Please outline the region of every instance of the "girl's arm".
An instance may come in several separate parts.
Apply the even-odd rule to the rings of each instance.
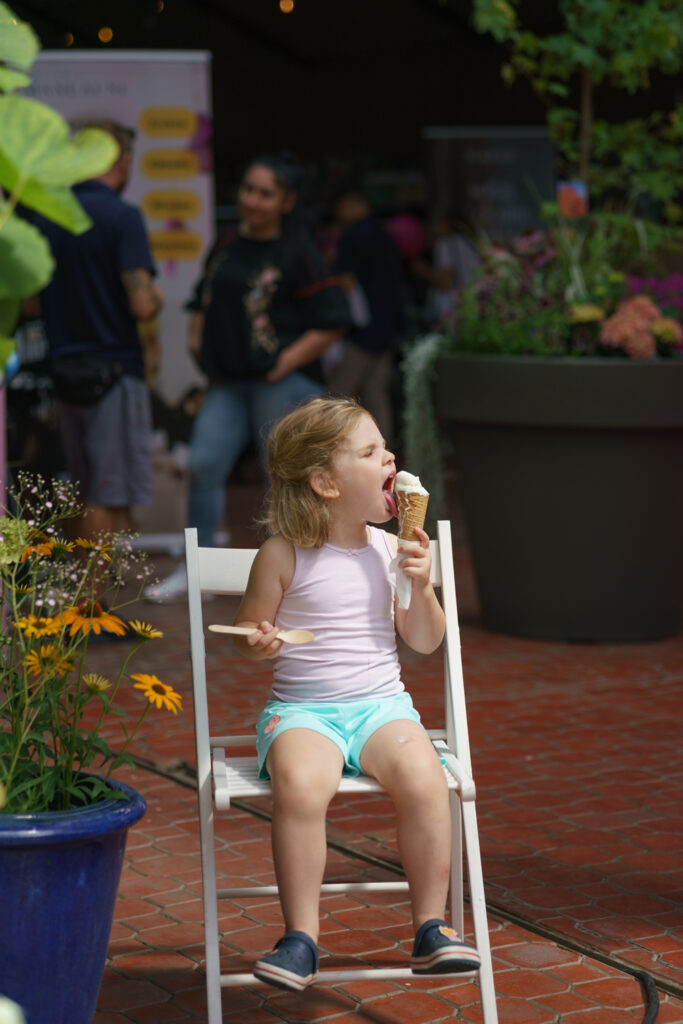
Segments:
[[[332,342],[347,332],[346,327],[321,330],[310,329],[301,334],[293,343],[285,348],[279,353],[275,365],[266,376],[266,380],[273,383],[284,378],[296,370],[317,360]]]
[[[445,628],[445,617],[430,581],[431,555],[428,536],[424,530],[416,529],[416,534],[420,542],[420,547],[398,543],[398,554],[408,556],[401,562],[401,568],[411,580],[411,601],[408,609],[396,609],[395,616],[396,628],[401,638],[415,651],[426,654],[432,653],[439,645],[443,639]]]
[[[239,653],[254,660],[272,659],[278,655],[283,643],[277,637],[273,623],[284,593],[291,581],[295,566],[295,556],[293,546],[278,534],[267,540],[260,549],[253,563],[246,590],[236,616],[235,623],[241,626],[256,627],[258,631],[252,635],[233,638],[233,643]]]

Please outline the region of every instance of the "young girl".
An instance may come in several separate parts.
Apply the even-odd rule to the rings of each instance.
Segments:
[[[390,520],[395,462],[371,416],[351,399],[317,398],[296,409],[277,423],[268,437],[268,466],[271,483],[269,523],[273,533],[258,552],[236,621],[258,631],[235,641],[238,651],[253,659],[274,659],[272,695],[257,723],[257,749],[262,776],[273,780],[273,855],[286,931],[271,953],[256,962],[255,976],[280,987],[301,990],[315,979],[318,967],[319,899],[326,859],[325,812],[343,774],[375,776],[397,805],[399,851],[409,883],[416,938],[410,965],[416,974],[477,970],[481,957],[443,921],[449,880],[450,820],[447,785],[440,762],[401,681],[394,630],[416,651],[428,654],[437,648],[444,635],[444,616],[430,582],[431,558],[427,533],[416,529],[418,545],[398,546],[403,568],[412,581],[412,599],[407,611],[395,607],[395,578],[388,567],[397,550],[397,538],[367,524]],[[315,641],[299,646],[282,644],[276,630],[299,627],[314,631]]]

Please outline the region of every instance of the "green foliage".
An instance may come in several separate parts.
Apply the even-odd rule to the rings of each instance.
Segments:
[[[19,203],[77,234],[89,229],[90,221],[70,190],[70,185],[105,172],[118,158],[118,146],[109,134],[95,129],[84,130],[71,140],[68,123],[55,111],[40,102],[21,96],[7,94],[30,83],[28,74],[38,51],[38,42],[31,28],[17,19],[6,4],[0,0],[0,88],[5,94],[0,97],[0,342],[0,374],[6,360],[1,355],[12,351],[11,335],[18,319],[21,299],[44,288],[52,276],[54,265],[48,243],[36,229],[18,217],[15,209]]]
[[[600,201],[618,194],[632,206],[643,196],[665,204],[665,215],[677,220],[681,209],[674,201],[680,190],[680,168],[682,155],[683,107],[614,125],[595,117],[593,92],[603,84],[632,94],[649,88],[653,71],[674,75],[683,68],[683,0],[559,0],[558,10],[563,30],[540,36],[519,24],[517,0],[474,0],[473,22],[477,31],[490,33],[507,48],[508,57],[502,68],[503,81],[509,85],[519,76],[527,78],[548,107],[548,122],[552,137],[563,162],[562,174],[589,180],[592,199]],[[577,86],[580,93],[580,110],[567,104]]]
[[[0,3],[0,91],[10,92],[18,88],[22,88],[30,83],[30,77],[23,73],[31,69],[39,48],[39,42],[31,27],[19,21],[4,3]]]
[[[0,266],[2,270],[0,277],[0,298],[5,300],[16,299],[29,295],[41,289],[51,276],[54,264],[52,256],[43,236],[33,225],[13,215],[8,218],[0,231]]]
[[[563,23],[563,31],[541,36],[520,26],[517,13],[518,0],[474,0],[473,22],[477,31],[491,33],[500,42],[508,45],[511,65],[518,72],[530,78],[538,92],[544,94],[551,83],[567,84],[581,67],[588,69],[595,84],[605,82],[633,93],[649,85],[651,71],[656,69],[668,74],[677,73],[683,60],[683,4],[678,0],[559,0],[557,7]]]

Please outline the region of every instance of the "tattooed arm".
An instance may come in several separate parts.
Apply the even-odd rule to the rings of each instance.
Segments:
[[[163,303],[163,295],[160,288],[155,284],[150,272],[145,269],[135,269],[122,272],[121,278],[128,300],[130,309],[135,319],[144,321],[152,319],[159,311]]]
[[[204,312],[194,311],[191,312],[188,328],[188,350],[193,360],[198,364],[200,359],[202,336],[204,321]]]

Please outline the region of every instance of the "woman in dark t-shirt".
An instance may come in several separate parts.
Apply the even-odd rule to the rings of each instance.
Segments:
[[[225,483],[241,453],[252,439],[261,447],[269,425],[294,405],[323,391],[319,358],[327,347],[353,324],[345,296],[304,228],[292,218],[301,176],[300,168],[290,157],[258,157],[247,168],[238,191],[239,227],[212,255],[191,301],[190,349],[210,383],[193,428],[190,444],[188,522],[197,527],[200,546],[211,546],[224,513]],[[186,589],[184,566],[179,566],[164,582],[146,589],[145,596],[159,602],[176,596]]]

